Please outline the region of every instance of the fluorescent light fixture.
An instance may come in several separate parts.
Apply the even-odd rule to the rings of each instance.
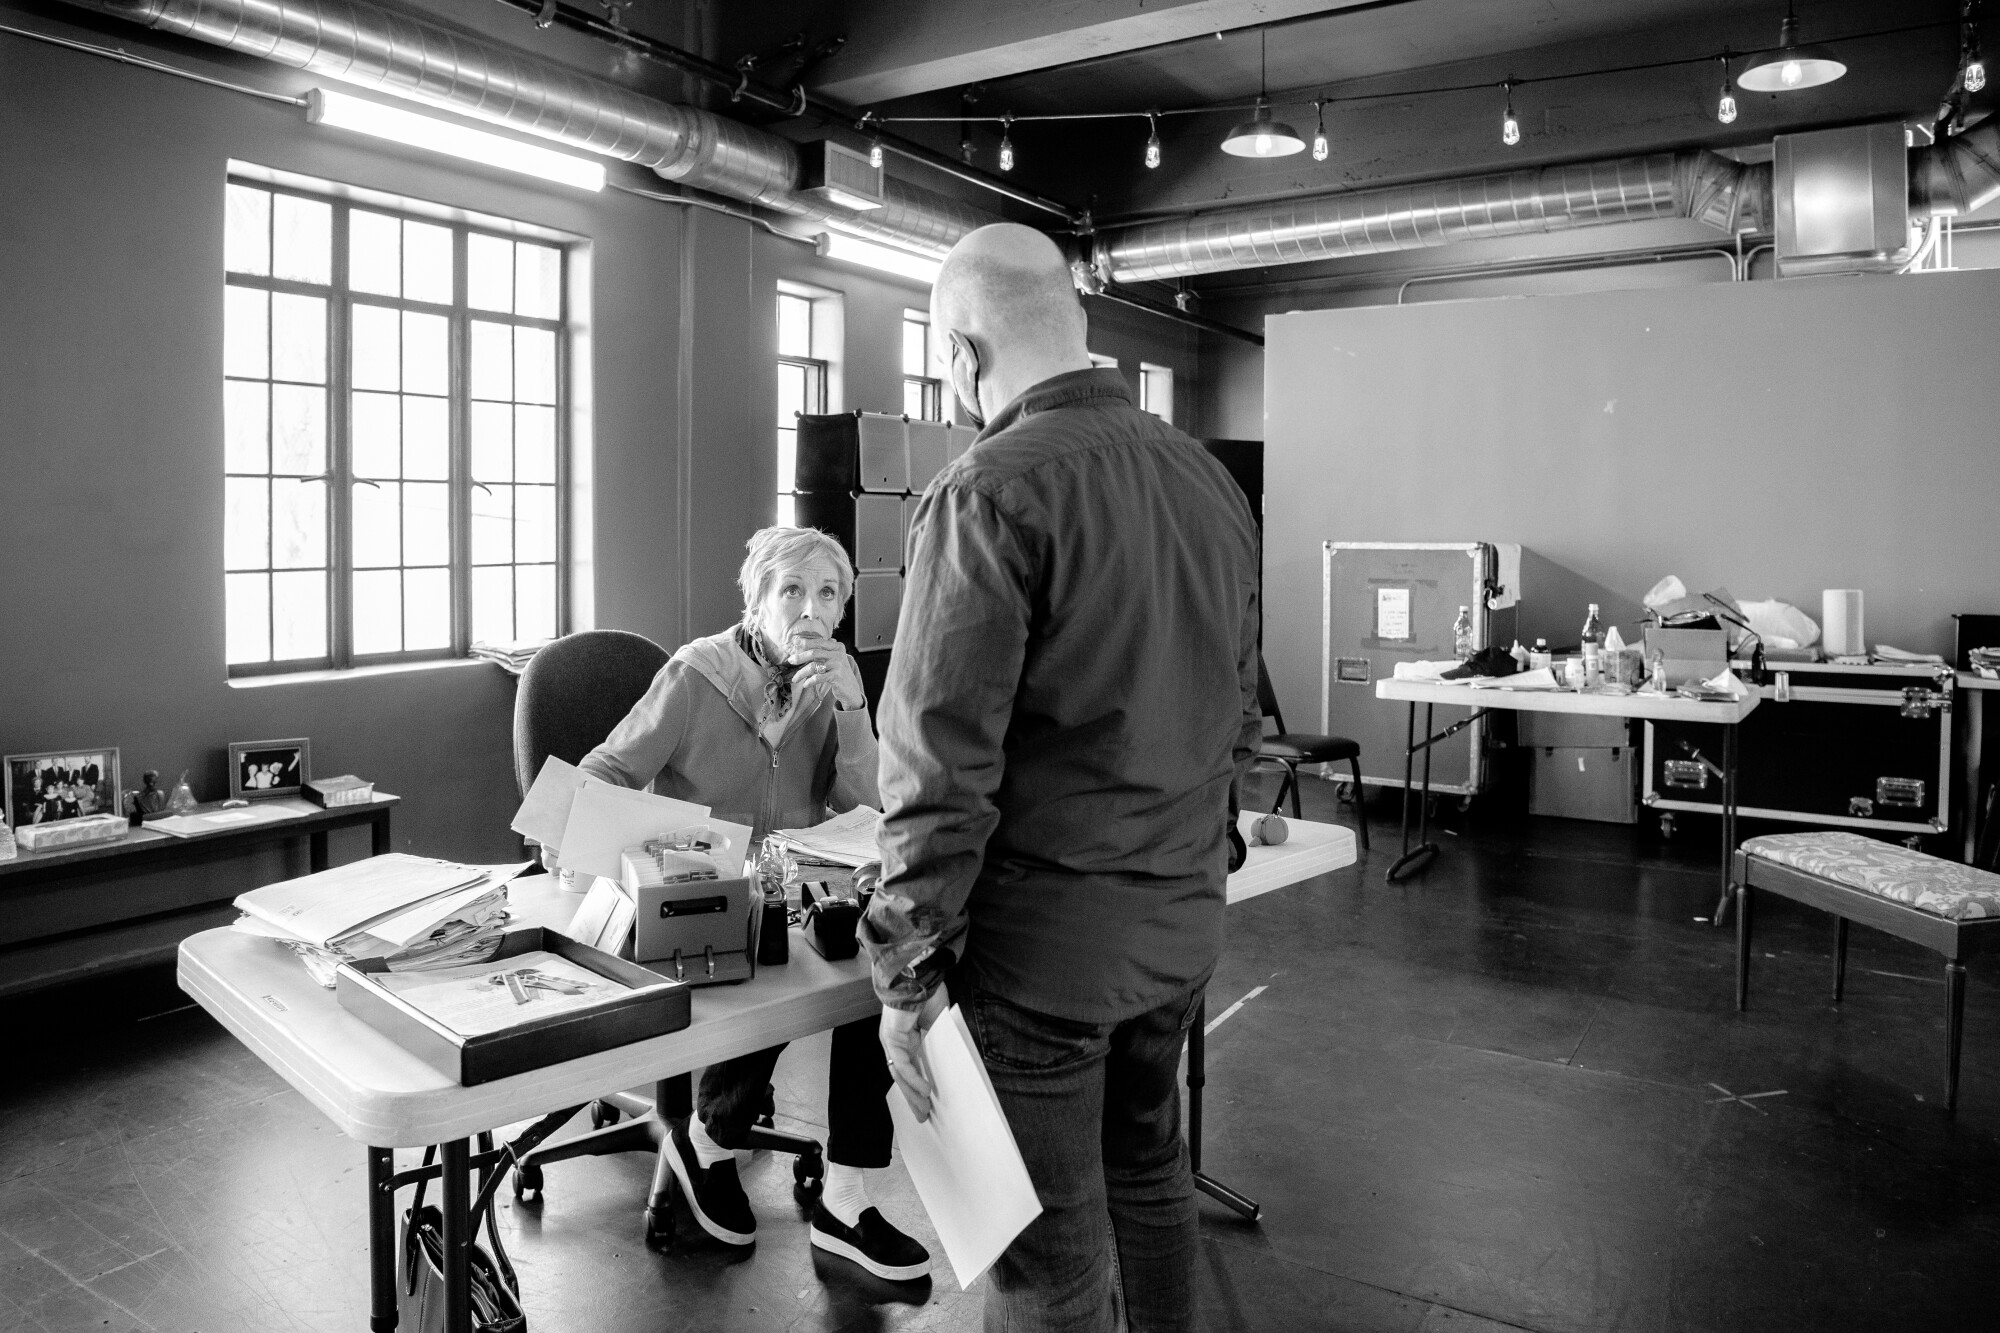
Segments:
[[[816,246],[818,253],[825,257],[844,261],[933,285],[941,268],[941,260],[837,232],[824,232],[817,235]]]
[[[324,124],[596,192],[606,185],[606,168],[602,162],[548,149],[388,104],[367,100],[334,90],[315,88],[308,93],[307,116],[310,123]]]

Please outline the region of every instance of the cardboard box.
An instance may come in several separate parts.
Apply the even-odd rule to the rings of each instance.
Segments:
[[[1635,794],[1637,767],[1633,748],[1626,746],[1617,748],[1561,747],[1534,749],[1530,755],[1529,814],[1627,824],[1636,823],[1637,804]]]

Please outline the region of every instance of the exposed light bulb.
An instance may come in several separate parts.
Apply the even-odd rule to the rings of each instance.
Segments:
[[[868,158],[870,167],[880,171],[884,165],[884,150],[880,140],[876,139],[871,142]]]
[[[1967,92],[1978,92],[1986,86],[1987,78],[1983,60],[1973,59],[1965,65],[1963,73],[1963,85]]]
[[[1502,85],[1507,89],[1505,110],[1503,118],[1501,137],[1503,144],[1510,147],[1519,144],[1521,137],[1520,126],[1511,104],[1511,84]]]
[[[1273,137],[1265,134],[1260,134],[1254,137],[1253,143],[1255,155],[1261,157],[1271,155],[1274,143]]]
[[[1788,87],[1796,87],[1803,81],[1804,71],[1801,62],[1794,60],[1787,60],[1782,65],[1780,71],[1780,82]]]
[[[1149,169],[1159,168],[1162,160],[1162,149],[1157,130],[1157,121],[1149,116],[1149,136],[1144,148],[1144,164]]]
[[[1316,103],[1317,126],[1311,149],[1314,160],[1323,162],[1328,159],[1330,148],[1324,125],[1323,103]]]
[[[1722,124],[1731,124],[1737,119],[1738,113],[1737,103],[1730,92],[1725,88],[1719,99],[1716,112],[1717,118]]]
[[[1003,172],[1009,172],[1015,167],[1015,152],[1008,131],[1003,128],[1003,136],[1000,144],[998,160],[999,169]]]

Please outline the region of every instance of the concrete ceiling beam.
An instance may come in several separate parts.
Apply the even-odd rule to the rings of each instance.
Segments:
[[[814,92],[859,107],[940,89],[1003,78],[1035,70],[1239,28],[1372,4],[1373,0],[1159,0],[1140,6],[1129,0],[926,0],[920,5],[852,2],[845,6],[847,44],[813,76]]]

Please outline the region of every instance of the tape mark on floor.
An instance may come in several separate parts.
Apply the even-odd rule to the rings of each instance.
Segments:
[[[1265,985],[1258,985],[1206,1024],[1204,1028],[1204,1036],[1212,1034],[1220,1025],[1239,1011],[1247,1003],[1269,988]]]

